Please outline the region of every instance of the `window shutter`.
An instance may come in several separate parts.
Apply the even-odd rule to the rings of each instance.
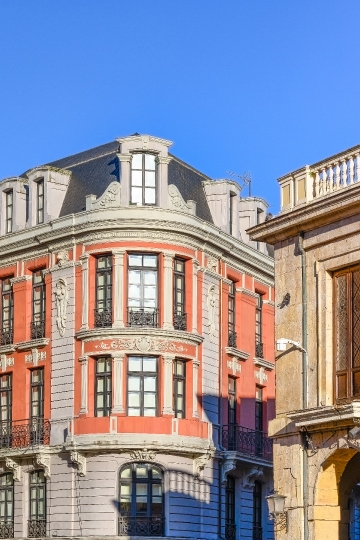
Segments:
[[[348,327],[349,323],[348,294],[348,274],[344,274],[336,277],[336,341],[335,345],[336,349],[337,395],[337,399],[343,399],[347,397],[348,393],[348,376],[347,372],[348,368]]]

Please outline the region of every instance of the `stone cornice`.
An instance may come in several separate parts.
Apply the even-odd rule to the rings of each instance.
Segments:
[[[287,417],[294,422],[296,427],[315,426],[330,423],[344,423],[344,420],[348,425],[359,424],[360,422],[360,401],[354,400],[353,402],[342,405],[321,407],[314,408],[296,411],[287,414]]]
[[[246,352],[233,347],[225,347],[225,350],[228,355],[242,361],[246,361],[250,355],[250,354]]]
[[[14,344],[14,346],[17,350],[21,351],[25,351],[37,348],[42,348],[49,344],[50,340],[49,338],[43,338],[39,339],[36,339],[23,342],[21,342]]]
[[[253,360],[255,365],[259,367],[263,367],[265,370],[272,371],[275,369],[275,362],[271,362],[262,358],[257,358],[256,356]]]
[[[202,343],[205,338],[199,334],[173,330],[167,330],[159,328],[145,327],[135,327],[115,328],[105,327],[103,328],[98,328],[82,330],[76,333],[76,338],[83,341],[88,342],[98,340],[131,339],[138,339],[142,337],[159,340],[160,339],[184,343],[191,345],[198,345]]]

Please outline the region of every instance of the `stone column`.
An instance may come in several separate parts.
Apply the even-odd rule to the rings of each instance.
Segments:
[[[200,364],[199,360],[193,360],[193,408],[193,412],[192,416],[195,418],[199,418],[198,409],[198,373]]]
[[[164,317],[163,328],[169,330],[173,330],[173,271],[174,253],[163,253],[164,265],[164,283],[163,287],[164,291],[163,295]]]
[[[88,357],[86,355],[79,358],[79,362],[81,363],[81,405],[80,414],[88,414]]]
[[[158,203],[161,208],[168,208],[168,165],[172,158],[165,156],[159,156],[156,158],[157,168],[157,181]]]
[[[120,164],[120,172],[121,194],[121,206],[129,206],[130,200],[130,190],[131,172],[131,168],[132,154],[128,154],[122,153],[124,154],[117,154]]]
[[[124,258],[125,250],[119,250],[113,250],[114,276],[114,321],[113,326],[122,328],[125,326],[124,321],[124,278]]]
[[[88,324],[89,298],[89,259],[90,255],[86,253],[80,257],[82,264],[82,323],[81,330],[87,330],[89,326]]]
[[[114,384],[113,389],[114,393],[113,402],[112,414],[117,413],[124,413],[123,398],[123,373],[124,353],[112,353],[113,361],[113,376]]]
[[[195,259],[193,259],[193,291],[192,312],[192,332],[196,333],[198,332],[197,327],[197,306],[198,298],[197,300],[198,284],[198,276],[199,262]]]
[[[174,415],[173,404],[173,362],[176,356],[172,355],[163,355],[164,369],[164,400],[162,414],[169,415]]]

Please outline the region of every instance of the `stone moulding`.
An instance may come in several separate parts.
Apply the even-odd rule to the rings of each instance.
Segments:
[[[237,349],[233,347],[225,347],[225,350],[228,355],[236,359],[237,360],[245,361],[249,358],[250,354],[244,351]]]
[[[80,476],[84,477],[86,474],[86,457],[82,454],[76,450],[72,450],[71,452],[70,450],[70,460],[77,465],[77,474]]]
[[[20,481],[21,479],[21,465],[17,462],[9,457],[5,457],[5,467],[13,471],[13,477],[15,481]]]
[[[134,349],[138,349],[136,343],[143,343],[145,347],[145,342],[140,340],[146,339],[147,342],[152,341],[160,344],[163,342],[170,342],[182,344],[186,344],[195,346],[201,344],[204,338],[199,334],[182,331],[168,330],[158,328],[115,327],[111,328],[98,328],[81,330],[76,334],[76,338],[88,342],[96,341],[98,340],[102,342],[108,340],[115,343],[122,341],[128,345],[134,345]],[[114,351],[119,347],[116,344]],[[98,346],[99,349],[106,348]],[[103,345],[111,345],[106,343]]]
[[[354,400],[353,402],[342,405],[319,407],[303,410],[296,411],[287,414],[287,417],[294,422],[296,427],[299,427],[324,424],[335,422],[346,422],[346,425],[351,425],[359,423],[360,415],[360,400]]]
[[[263,478],[264,474],[264,469],[260,466],[255,466],[249,470],[244,476],[244,480],[243,485],[244,489],[253,489],[256,481]]]
[[[42,348],[48,345],[51,339],[47,338],[43,338],[39,339],[31,340],[17,343],[13,346],[19,351],[25,351],[34,349],[38,348]]]
[[[193,463],[193,472],[195,477],[199,477],[200,473],[202,472],[209,461],[211,459],[214,457],[214,452],[208,452],[196,458],[194,458]]]
[[[261,368],[262,366],[265,370],[272,371],[275,369],[275,362],[272,362],[265,360],[264,359],[255,357],[253,360],[255,365],[256,366]]]

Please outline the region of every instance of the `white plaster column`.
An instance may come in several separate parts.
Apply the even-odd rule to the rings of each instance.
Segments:
[[[119,250],[113,250],[114,268],[114,321],[113,326],[122,328],[125,326],[124,321],[124,260],[125,250]]]
[[[89,299],[89,260],[90,254],[86,253],[80,257],[82,264],[82,325],[81,329],[85,330],[88,329],[88,321]]]
[[[198,278],[199,262],[195,259],[193,259],[193,286],[192,313],[192,332],[196,333],[198,332],[197,325],[197,306],[198,298],[197,300],[198,286]]]
[[[120,164],[120,182],[121,186],[120,203],[121,206],[129,206],[130,200],[130,190],[131,168],[132,154],[125,153],[117,154]]]
[[[164,289],[163,298],[164,319],[163,328],[171,331],[173,328],[173,269],[175,253],[163,253],[164,264],[164,278],[163,291]]]
[[[80,414],[88,414],[88,357],[86,355],[79,358],[79,362],[81,363],[81,405]]]
[[[158,205],[162,208],[168,208],[168,165],[172,158],[167,156],[161,156],[159,155],[156,159],[157,166],[157,170],[158,198]]]
[[[193,367],[193,412],[192,416],[195,418],[199,418],[198,409],[198,375],[200,363],[199,360],[194,360],[192,361]]]
[[[162,414],[170,415],[174,415],[173,404],[173,362],[175,359],[175,355],[163,355],[164,369],[164,402],[163,407]]]
[[[113,402],[112,414],[117,413],[124,413],[123,398],[123,367],[125,354],[121,353],[112,353],[113,361],[113,376],[114,384],[113,389],[114,393]]]

